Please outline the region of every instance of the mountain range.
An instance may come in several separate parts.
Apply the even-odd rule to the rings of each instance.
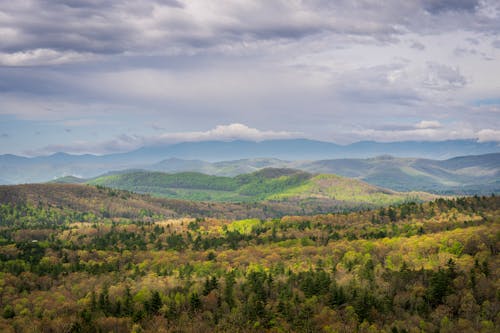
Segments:
[[[413,158],[398,158],[386,155],[365,159],[343,159],[308,161],[287,161],[269,158],[246,159],[211,163],[199,160],[183,160],[175,158],[171,158],[149,166],[147,170],[171,173],[188,172],[197,172],[210,175],[230,177],[253,172],[266,168],[290,168],[312,173],[334,174],[364,181],[373,185],[383,187],[397,191],[423,191],[444,194],[488,194],[500,192],[500,153],[495,154],[473,155],[453,158],[446,160],[436,160]],[[85,181],[85,179],[67,179],[68,182],[76,183]],[[134,170],[123,170],[111,174],[134,172]]]
[[[291,168],[317,174],[334,174],[364,181],[373,185],[383,187],[397,191],[423,191],[442,194],[488,194],[500,192],[500,153],[495,154],[475,155],[454,158],[446,160],[435,160],[411,158],[397,158],[389,156],[382,156],[366,159],[345,159],[310,161],[288,161],[264,158],[217,162],[213,163],[197,160],[183,160],[175,158],[171,158],[149,166],[147,170],[171,173],[194,172],[209,175],[231,177],[254,172],[266,168]],[[59,178],[55,181],[61,183],[82,183],[99,179],[107,179],[106,176],[116,175],[133,174],[142,170],[127,170],[110,172],[97,177],[87,179],[69,176]]]
[[[344,146],[332,143],[301,139],[273,140],[259,142],[243,141],[220,141],[188,142],[170,145],[144,147],[127,153],[103,155],[74,155],[63,153],[57,153],[49,156],[27,157],[12,155],[0,155],[0,184],[11,184],[44,182],[67,176],[89,179],[106,173],[134,169],[168,172],[192,171],[221,176],[233,176],[256,171],[266,167],[285,168],[292,168],[314,173],[331,173],[363,180],[374,185],[381,186],[400,191],[417,190],[450,193],[490,193],[499,191],[500,149],[497,143],[468,140],[458,140],[435,142],[394,142],[390,143],[360,142]],[[76,178],[70,182],[79,182]]]

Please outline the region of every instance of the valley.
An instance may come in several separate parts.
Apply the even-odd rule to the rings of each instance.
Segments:
[[[499,239],[500,231],[500,200],[497,196],[448,199],[441,198],[425,203],[409,202],[351,213],[278,216],[269,212],[273,207],[246,203],[213,203],[158,198],[99,186],[67,184],[0,185],[0,267],[1,305],[0,330],[4,332],[32,331],[77,332],[111,331],[122,332],[205,332],[209,331],[270,332],[288,331],[301,332],[411,332],[416,327],[425,331],[441,330],[495,332],[498,322]],[[304,193],[301,187],[278,194]],[[229,186],[224,181],[213,186]]]

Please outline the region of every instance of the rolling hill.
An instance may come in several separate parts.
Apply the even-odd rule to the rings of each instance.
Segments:
[[[425,193],[403,193],[385,189],[357,180],[329,174],[321,174],[317,175],[293,169],[273,168],[265,168],[255,172],[231,177],[212,176],[193,172],[187,172],[170,174],[158,172],[138,171],[103,176],[87,181],[88,184],[132,191],[139,193],[146,193],[161,197],[200,201],[227,202],[252,202],[283,203],[298,207],[309,206],[354,208],[381,206],[415,200],[420,201],[431,199],[435,196]]]
[[[409,158],[397,158],[389,156],[383,156],[367,159],[346,159],[317,161],[301,164],[300,168],[311,172],[334,173],[345,176],[360,179],[372,184],[400,191],[414,190],[448,194],[486,194],[500,192],[499,181],[500,177],[500,154],[487,154],[459,157],[441,161],[436,160]]]
[[[211,217],[220,219],[273,218],[287,215],[312,214],[345,210],[346,206],[321,205],[298,207],[288,203],[271,202],[227,203],[192,201],[155,197],[115,189],[79,184],[59,184],[49,183],[44,184],[0,185],[0,205],[14,205],[25,207],[29,210],[42,210],[55,212],[59,214],[89,221],[107,219],[119,222],[128,221],[149,221],[153,219],[166,218],[196,217],[203,218]],[[52,220],[55,216],[49,216]],[[35,224],[42,221],[38,220]]]
[[[421,191],[442,194],[456,195],[500,193],[500,153],[457,157],[447,160],[437,160],[410,158],[399,158],[385,155],[366,159],[343,159],[308,161],[287,161],[276,159],[266,158],[246,159],[211,163],[199,160],[186,160],[171,158],[145,167],[152,172],[163,172],[174,173],[191,172],[217,176],[232,177],[271,167],[276,168],[291,168],[312,173],[336,174],[345,177],[358,179],[373,185],[404,192],[411,191]],[[85,182],[85,179],[61,177],[57,182],[69,182],[74,183]],[[113,176],[126,173],[130,174],[133,170],[112,171],[106,175]],[[145,170],[135,169],[134,171],[141,172]],[[112,182],[113,177],[106,180]],[[149,186],[156,184],[145,184]]]
[[[226,175],[234,175],[251,172],[264,167],[281,167],[302,168],[284,163],[278,159],[294,161],[357,158],[371,158],[387,154],[398,157],[406,157],[440,159],[476,154],[499,153],[500,148],[496,142],[478,142],[474,140],[457,140],[434,142],[393,142],[389,143],[369,142],[359,142],[347,145],[303,139],[290,139],[288,140],[271,140],[258,142],[248,141],[217,141],[187,142],[168,145],[146,146],[130,152],[97,156],[88,154],[82,155],[74,155],[63,153],[57,153],[49,156],[25,157],[7,154],[0,156],[0,175],[3,183],[21,183],[44,182],[65,176],[76,176],[86,178],[94,177],[113,170],[136,169],[144,169],[169,172],[196,171],[209,174]],[[241,163],[219,163],[219,161],[247,160]]]
[[[277,159],[248,159],[211,163],[205,162],[202,168],[197,168],[193,161],[175,160],[175,168],[169,170],[170,160],[166,160],[147,169],[158,171],[176,172],[183,171],[191,171],[224,176],[233,176],[243,173],[252,172],[267,167],[292,168],[314,173],[337,174],[346,177],[359,179],[374,185],[383,187],[398,191],[421,191],[445,194],[487,194],[500,192],[500,153],[476,155],[457,157],[446,160],[436,160],[413,158],[399,158],[387,155],[364,159],[340,159],[309,161],[285,161]]]

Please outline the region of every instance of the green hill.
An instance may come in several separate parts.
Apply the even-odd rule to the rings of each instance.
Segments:
[[[85,183],[87,180],[83,178],[81,178],[74,176],[63,176],[65,177],[61,177],[49,182],[49,183],[64,184],[74,184]]]
[[[500,154],[488,154],[484,155],[459,157],[447,160],[440,161],[424,159],[406,158],[397,158],[389,156],[383,156],[367,159],[344,159],[307,162],[295,167],[311,172],[326,173],[333,173],[362,180],[375,185],[399,191],[407,191],[412,190],[451,194],[461,194],[465,193],[476,194],[499,192],[497,180],[500,174]]]
[[[374,186],[358,180],[342,177],[336,175],[322,174],[313,177],[307,182],[298,187],[290,188],[278,194],[270,196],[266,199],[275,200],[293,199],[306,200],[314,199],[333,200],[345,202],[379,205],[385,205],[412,200],[432,199],[432,195],[419,192],[402,193]]]
[[[323,206],[337,206],[354,207],[363,205],[374,206],[393,204],[411,200],[429,200],[434,197],[425,193],[403,193],[389,190],[368,184],[362,181],[333,175],[324,174],[316,175],[298,170],[278,168],[266,168],[255,172],[234,177],[228,177],[212,176],[194,172],[187,172],[170,174],[158,172],[138,171],[122,174],[107,175],[90,180],[87,184],[98,185],[141,193],[146,193],[161,197],[201,201],[226,202],[276,202],[295,203],[301,205],[319,203]]]
[[[231,219],[260,218],[273,218],[288,215],[326,213],[344,209],[344,207],[334,207],[330,205],[311,205],[304,207],[298,207],[290,203],[270,202],[248,202],[244,203],[193,201],[156,197],[110,188],[80,184],[67,184],[48,183],[44,184],[0,185],[0,207],[5,204],[23,207],[30,212],[38,212],[37,218],[14,214],[15,219],[26,219],[26,223],[35,227],[47,220],[64,222],[66,218],[59,218],[64,215],[71,220],[82,220],[93,221],[105,218],[120,222],[129,221],[149,221],[154,218],[204,217]]]
[[[164,197],[202,201],[235,202],[256,201],[265,199],[268,195],[279,193],[289,188],[302,184],[313,175],[304,172],[288,169],[275,169],[264,169],[251,174],[242,175],[235,177],[226,177],[214,176],[193,172],[186,172],[170,174],[159,172],[136,171],[124,174],[105,175],[87,182],[92,185],[98,185],[141,193],[147,193]]]

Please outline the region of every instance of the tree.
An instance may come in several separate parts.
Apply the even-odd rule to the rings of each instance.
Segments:
[[[161,297],[158,291],[153,291],[155,292],[152,292],[149,304],[150,304],[150,313],[153,314],[158,314],[158,313],[161,308],[163,304]]]
[[[189,298],[189,306],[190,312],[194,313],[198,312],[201,308],[202,304],[199,296],[198,293],[194,292],[193,294],[192,292]]]
[[[6,305],[4,308],[2,315],[4,319],[10,319],[14,317],[15,315],[15,314],[14,310],[11,305]]]

